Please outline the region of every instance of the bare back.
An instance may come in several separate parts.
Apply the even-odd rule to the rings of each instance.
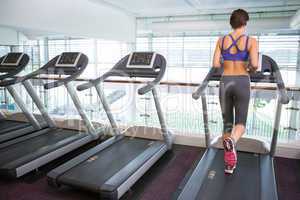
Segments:
[[[248,45],[246,45],[247,39],[247,37],[243,36],[236,42],[236,46],[232,46],[229,51],[232,54],[236,54],[238,51],[238,49],[243,50],[247,47],[247,51],[249,52],[250,60],[250,64],[254,69],[257,68],[258,64],[258,47],[256,39],[250,37],[248,41]],[[223,75],[248,75],[248,69],[247,71],[248,62],[242,61],[238,61],[226,60],[223,65],[224,69],[224,71]],[[221,56],[222,41],[223,43],[223,49],[227,49],[231,46],[233,42],[231,38],[228,36],[226,36],[219,39],[216,45],[214,56],[213,65],[213,67],[221,67],[220,59],[222,55]],[[239,37],[240,36],[232,32],[231,36],[235,39]]]

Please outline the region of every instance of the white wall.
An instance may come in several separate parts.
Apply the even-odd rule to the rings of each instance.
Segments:
[[[168,33],[187,32],[202,32],[208,34],[212,32],[227,32],[231,30],[231,28],[228,20],[203,20],[193,21],[181,20],[183,21],[158,22],[142,23],[138,23],[138,27],[139,33],[152,33],[160,33],[164,34]],[[249,21],[247,28],[247,33],[257,33],[270,32],[280,30],[286,30],[290,29],[289,24],[291,17],[275,17],[273,18],[257,19],[253,19]]]
[[[18,44],[18,32],[12,29],[5,27],[0,27],[0,45],[14,45]]]
[[[129,15],[123,11],[94,1],[84,0],[28,0],[24,1],[16,0],[2,0],[0,8],[0,25],[3,25],[13,27],[19,30],[24,30],[28,33],[32,32],[33,36],[35,32],[50,33],[56,33],[68,36],[90,37],[131,42],[135,41],[135,17]]]

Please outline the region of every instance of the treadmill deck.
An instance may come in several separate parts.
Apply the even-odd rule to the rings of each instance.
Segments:
[[[0,120],[0,137],[3,134],[5,134],[10,131],[14,131],[20,129],[31,126],[31,124],[26,122],[15,121],[9,120]]]
[[[216,155],[214,161],[213,161],[206,177],[197,196],[197,199],[202,200],[234,200],[232,199],[249,200],[260,199],[260,156],[252,153],[238,152],[238,164],[233,175],[226,175],[224,172],[224,150],[219,150]]]
[[[20,165],[26,163],[35,159],[54,150],[71,142],[87,135],[84,133],[78,134],[81,132],[71,130],[61,129],[53,129],[44,134],[36,136],[31,138],[11,145],[0,149],[0,174],[5,172],[6,170],[10,170],[16,168]]]
[[[124,137],[124,138],[109,146],[103,150],[98,152],[74,167],[67,171],[62,175],[58,177],[58,182],[64,184],[77,187],[96,192],[100,192],[101,186],[118,172],[140,155],[151,146],[155,143],[163,144],[163,142],[137,138]],[[118,187],[116,184],[112,187]]]

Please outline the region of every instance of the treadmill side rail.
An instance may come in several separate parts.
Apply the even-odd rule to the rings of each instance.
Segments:
[[[36,169],[41,166],[49,162],[49,160],[53,160],[64,155],[69,152],[76,149],[81,146],[91,141],[91,136],[87,135],[86,136],[74,141],[70,142],[64,146],[48,152],[32,160],[19,165],[18,167],[12,168],[8,168],[8,172],[10,176],[15,177],[20,177],[29,172],[33,170],[31,169]]]
[[[191,200],[196,199],[196,198],[201,187],[208,173],[208,171],[218,151],[218,149],[213,148],[209,148],[205,153],[196,167],[188,181],[177,199],[178,200]]]
[[[277,186],[275,178],[275,173],[274,169],[273,158],[269,155],[261,155],[260,157],[261,177],[261,200],[278,200],[277,190]]]
[[[109,139],[89,150],[85,152],[63,164],[52,170],[47,174],[48,180],[49,181],[50,181],[53,183],[57,183],[60,176],[64,174],[66,171],[70,170],[74,167],[88,159],[90,157],[99,152],[112,145],[121,139],[123,139],[120,137],[113,137]]]
[[[86,137],[85,135],[81,134],[76,134],[76,135],[66,138],[63,140],[53,145],[49,145],[37,150],[34,152],[30,154],[28,154],[24,156],[14,160],[2,166],[4,168],[12,169],[16,167],[16,166],[20,166],[25,164],[29,161],[36,159],[44,155],[49,153],[54,150],[58,148],[63,144],[64,145],[68,145],[74,141],[82,138]]]
[[[27,135],[24,133],[30,133],[35,131],[36,129],[28,123],[24,122],[26,123],[23,123],[18,126],[13,126],[19,129],[15,129],[11,130],[11,128],[2,129],[0,135],[1,133],[0,139],[0,143],[6,142],[12,139],[16,138],[20,136]],[[0,123],[5,123],[8,121],[3,121]]]
[[[129,163],[123,168],[115,174],[101,186],[101,197],[112,199],[119,199],[124,193],[129,190],[133,184],[157,161],[168,149],[166,144],[158,141],[154,143],[141,154],[139,155],[133,160]],[[116,195],[118,196],[113,196]]]
[[[29,139],[32,138],[45,134],[46,134],[50,131],[52,130],[50,128],[46,128],[44,129],[43,129],[39,131],[34,132],[30,134],[24,135],[21,137],[15,138],[17,139],[10,140],[0,144],[0,149],[5,148],[11,145],[19,143]]]

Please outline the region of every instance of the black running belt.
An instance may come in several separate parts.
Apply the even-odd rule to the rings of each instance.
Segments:
[[[65,173],[59,178],[59,182],[69,185],[84,188],[92,191],[99,192],[100,188],[105,182],[119,171],[139,155],[147,149],[152,142],[151,140],[132,138],[126,137],[110,146],[102,151],[95,154],[88,159],[73,168]]]
[[[219,150],[209,170],[204,182],[197,196],[198,200],[254,200],[260,199],[260,159],[259,155],[250,153],[238,152],[238,165],[235,170],[233,175],[224,175],[224,150]]]
[[[78,131],[59,129],[54,129],[45,134],[40,135],[24,141],[11,145],[0,150],[0,171],[2,167],[9,163],[14,162],[17,160],[19,161],[24,160],[24,162],[28,162],[45,153],[48,153],[54,146],[57,148],[61,145],[67,145],[61,142],[70,137],[78,135],[80,137],[86,134],[78,134]]]
[[[10,131],[14,131],[20,129],[31,126],[31,124],[26,122],[13,121],[9,120],[0,120],[0,135],[3,134],[5,134]]]

